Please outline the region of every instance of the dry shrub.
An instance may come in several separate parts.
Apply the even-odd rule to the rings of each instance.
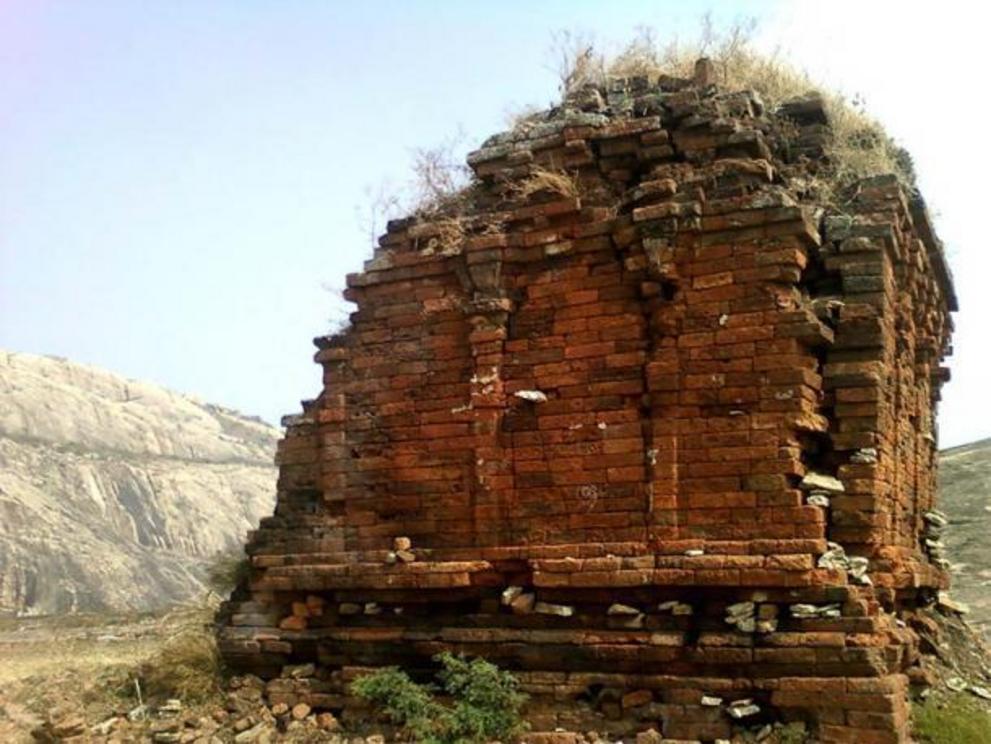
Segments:
[[[355,207],[355,213],[360,228],[368,237],[369,245],[375,246],[379,236],[384,229],[389,220],[397,218],[404,214],[404,205],[401,198],[401,191],[394,184],[383,182],[374,187],[367,185],[364,190],[365,198],[363,203]]]
[[[436,216],[428,219],[420,225],[411,230],[415,243],[416,248],[425,255],[453,255],[459,252],[467,233],[465,218],[458,213],[446,216]]]
[[[531,170],[529,174],[521,179],[510,182],[507,188],[509,195],[513,198],[525,201],[535,194],[542,193],[547,193],[567,198],[578,198],[580,194],[580,185],[576,175],[562,170],[553,170],[538,166]]]
[[[632,40],[615,55],[607,56],[596,51],[587,40],[575,35],[556,35],[553,43],[560,48],[563,40],[570,44],[569,51],[559,51],[558,56],[572,68],[560,71],[562,92],[566,95],[589,83],[601,85],[609,80],[634,76],[656,77],[663,75],[692,78],[695,62],[702,57],[708,57],[715,66],[718,83],[723,90],[755,90],[771,111],[786,101],[816,92],[822,96],[831,127],[831,137],[826,147],[827,167],[819,174],[827,199],[864,177],[890,173],[896,175],[906,189],[915,190],[915,180],[910,160],[875,119],[864,112],[860,101],[850,101],[840,94],[818,85],[806,74],[781,57],[779,52],[763,53],[753,48],[755,21],[736,23],[721,32],[706,15],[698,38],[687,42],[674,38],[662,43],[650,28],[640,28]]]
[[[408,211],[424,218],[461,212],[470,195],[473,173],[458,155],[458,150],[464,139],[464,133],[459,134],[432,148],[421,148],[414,151],[412,167],[413,179],[409,189],[411,202]]]
[[[550,52],[553,59],[554,69],[559,79],[559,89],[563,96],[588,85],[599,85],[606,80],[606,58],[596,50],[593,39],[585,34],[564,29],[553,34]]]
[[[379,235],[388,220],[407,214],[415,220],[414,234],[418,229],[421,235],[413,235],[420,250],[435,253],[449,254],[459,247],[466,233],[465,216],[472,211],[476,185],[472,171],[463,161],[459,151],[465,135],[459,134],[434,147],[417,149],[412,152],[411,178],[405,186],[399,187],[382,184],[376,189],[366,188],[367,201],[356,210],[360,226],[369,234],[372,245],[377,245]]]
[[[205,602],[184,606],[172,612],[163,620],[163,626],[172,632],[155,654],[141,665],[138,674],[144,690],[153,697],[175,697],[189,703],[199,703],[208,700],[221,692],[221,662],[212,627],[212,621],[216,606],[213,602]]]

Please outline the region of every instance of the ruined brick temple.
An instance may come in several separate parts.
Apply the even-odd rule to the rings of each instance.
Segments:
[[[808,96],[768,112],[755,93],[719,90],[702,61],[694,80],[633,78],[581,89],[556,110],[487,141],[467,158],[476,178],[457,206],[391,222],[362,273],[349,276],[346,296],[358,305],[346,332],[316,339],[324,389],[285,423],[276,511],[249,538],[250,575],[220,612],[220,644],[231,667],[269,678],[268,696],[361,715],[347,685],[367,669],[391,664],[427,674],[444,648],[483,657],[517,673],[530,697],[532,729],[632,733],[654,728],[670,739],[712,741],[774,721],[804,721],[818,741],[907,742],[907,690],[927,677],[913,618],[948,582],[938,536],[944,520],[935,509],[935,413],[956,300],[943,256],[921,200],[888,175],[863,180],[838,199],[826,199],[816,185],[828,168],[829,121],[820,99]],[[310,662],[318,669],[305,679],[279,675],[284,666]]]

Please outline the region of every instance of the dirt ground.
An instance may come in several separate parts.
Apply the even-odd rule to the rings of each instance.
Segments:
[[[45,718],[60,711],[84,711],[87,722],[97,722],[122,714],[138,705],[138,692],[134,684],[134,670],[158,651],[180,622],[175,613],[160,615],[82,615],[12,619],[0,619],[0,742],[15,744],[34,741],[29,733],[44,722]]]

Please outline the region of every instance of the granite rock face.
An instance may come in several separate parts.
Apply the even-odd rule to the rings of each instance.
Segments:
[[[277,432],[263,422],[145,383],[125,379],[109,372],[55,358],[0,352],[0,613],[41,613],[113,609],[154,609],[189,597],[202,590],[203,565],[218,552],[235,548],[262,515],[271,512],[276,474],[271,460]]]
[[[940,483],[943,507],[948,518],[945,541],[947,553],[952,559],[953,596],[970,606],[969,621],[987,637],[991,636],[991,596],[988,591],[991,581],[991,568],[989,568],[987,536],[991,527],[991,440],[987,439],[942,451],[940,461]]]

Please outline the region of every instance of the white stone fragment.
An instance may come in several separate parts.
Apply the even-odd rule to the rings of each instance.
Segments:
[[[501,603],[505,606],[509,606],[515,598],[519,596],[523,591],[523,587],[519,586],[509,586],[501,593]]]
[[[534,606],[533,611],[540,614],[552,615],[562,617],[571,617],[574,613],[574,608],[570,606],[543,602],[538,601]]]
[[[607,615],[612,616],[636,616],[641,614],[637,608],[627,605],[619,603],[614,603],[607,609]]]
[[[741,602],[729,605],[726,609],[727,615],[727,622],[731,622],[730,618],[737,619],[747,617],[753,617],[756,607],[754,602]]]
[[[740,719],[760,713],[760,707],[753,703],[752,699],[742,700],[734,701],[727,709],[727,713],[734,719]]]
[[[818,616],[819,609],[816,605],[810,604],[795,604],[790,606],[790,612],[793,617],[802,619],[809,618],[813,618]]]
[[[844,485],[835,477],[814,472],[810,472],[805,475],[800,484],[800,489],[808,491],[819,490],[831,493],[843,493],[845,489]]]
[[[514,393],[515,397],[531,402],[537,403],[546,402],[548,399],[546,394],[538,390],[521,390]]]
[[[876,448],[863,448],[859,450],[851,456],[851,462],[859,464],[874,464],[878,462],[878,453]]]
[[[829,508],[831,503],[829,497],[823,493],[811,493],[807,498],[807,504],[824,508]]]
[[[842,569],[846,570],[849,566],[849,561],[842,546],[833,542],[827,542],[827,552],[822,554],[818,560],[817,565],[819,568]]]

